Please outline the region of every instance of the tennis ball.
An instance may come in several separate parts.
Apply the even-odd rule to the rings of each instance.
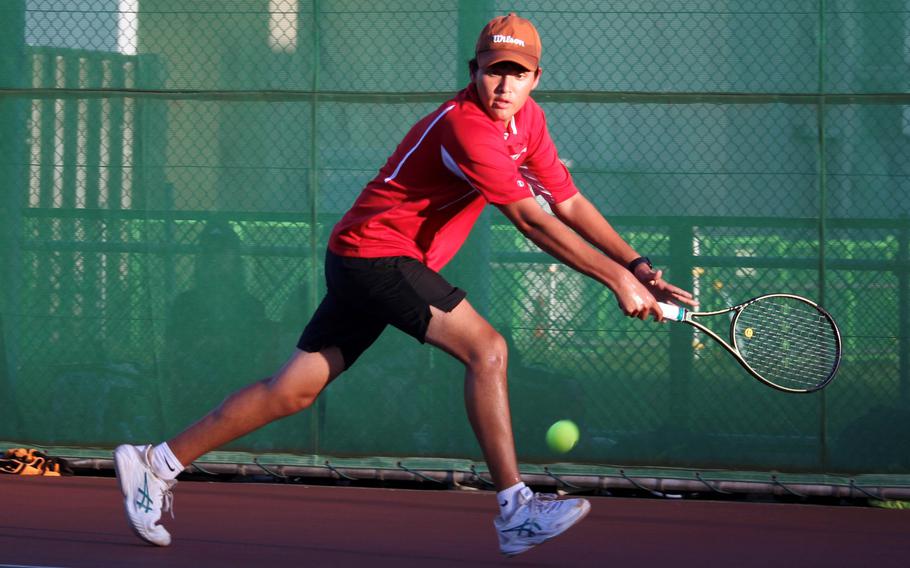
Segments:
[[[546,434],[546,442],[550,449],[558,453],[565,453],[571,450],[578,442],[580,433],[576,424],[570,420],[564,419],[556,422],[549,428]]]
[[[714,282],[714,287],[719,290],[722,289],[724,285],[722,281],[721,281],[718,280]]]

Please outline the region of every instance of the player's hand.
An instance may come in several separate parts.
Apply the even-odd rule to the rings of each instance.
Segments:
[[[635,269],[635,277],[648,288],[649,292],[660,302],[673,303],[683,303],[693,306],[699,305],[691,293],[675,286],[662,279],[663,272],[660,270],[655,270],[646,264],[639,264]]]
[[[640,282],[626,271],[625,274],[614,290],[618,305],[626,316],[645,320],[652,316],[657,321],[663,321],[663,316],[657,300],[644,284]]]

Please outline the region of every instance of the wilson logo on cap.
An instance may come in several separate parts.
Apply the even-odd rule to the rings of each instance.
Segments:
[[[525,43],[523,40],[504,35],[499,34],[492,37],[492,43],[505,43],[517,45],[525,48]]]

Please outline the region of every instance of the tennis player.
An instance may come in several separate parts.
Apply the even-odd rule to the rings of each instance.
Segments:
[[[324,388],[356,361],[389,324],[454,356],[465,365],[465,402],[468,416],[497,489],[500,512],[493,520],[503,554],[516,555],[565,531],[584,517],[591,506],[585,499],[556,499],[554,495],[535,494],[520,479],[513,437],[507,391],[507,348],[503,337],[466,301],[466,292],[449,283],[437,272],[456,254],[486,204],[494,204],[524,235],[558,260],[610,288],[624,314],[632,317],[662,319],[657,300],[693,303],[689,293],[667,283],[648,261],[629,246],[578,189],[558,157],[541,108],[529,97],[541,78],[539,32],[530,21],[511,14],[491,20],[480,34],[470,66],[471,84],[412,127],[377,176],[370,182],[331,233],[325,260],[326,296],[301,335],[295,352],[276,374],[233,393],[213,411],[169,441],[156,446],[120,445],[113,454],[129,520],[138,537],[162,547],[171,543],[170,533],[159,523],[162,511],[171,510],[176,475],[200,456],[269,423],[309,407]],[[536,198],[545,200],[553,214],[544,211]]]

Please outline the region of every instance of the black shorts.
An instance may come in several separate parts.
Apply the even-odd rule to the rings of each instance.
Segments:
[[[300,337],[297,347],[303,351],[314,352],[333,346],[340,348],[347,369],[377,339],[388,323],[424,343],[431,315],[430,305],[449,313],[466,297],[466,292],[450,284],[440,275],[416,259],[401,256],[395,257],[365,258],[343,257],[327,251],[325,265],[327,293]]]

